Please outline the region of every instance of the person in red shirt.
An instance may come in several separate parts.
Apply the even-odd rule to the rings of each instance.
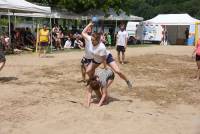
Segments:
[[[197,42],[196,46],[192,54],[192,57],[195,57],[196,54],[196,59],[197,69],[198,67],[196,75],[196,80],[200,80],[200,37]]]

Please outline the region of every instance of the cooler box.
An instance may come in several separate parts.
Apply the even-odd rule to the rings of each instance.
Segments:
[[[187,45],[189,46],[193,46],[194,44],[195,39],[194,36],[192,36],[189,38],[188,39],[186,42]]]

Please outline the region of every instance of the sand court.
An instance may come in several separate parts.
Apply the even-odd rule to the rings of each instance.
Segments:
[[[194,47],[188,46],[151,46],[145,47],[129,47],[126,54],[127,63],[123,65],[119,64],[121,69],[133,82],[134,90],[129,90],[125,82],[116,75],[116,79],[109,89],[109,104],[98,107],[93,103],[89,109],[84,106],[85,99],[85,84],[77,82],[81,79],[80,62],[84,51],[75,51],[56,53],[51,54],[46,58],[40,58],[35,54],[24,54],[7,56],[7,62],[5,67],[0,73],[0,134],[42,134],[46,133],[51,134],[62,134],[66,133],[73,134],[81,133],[90,134],[109,134],[113,133],[118,134],[161,134],[198,134],[200,123],[200,81],[193,81],[196,69],[196,62],[190,58]],[[116,51],[112,49],[113,56],[116,60]]]

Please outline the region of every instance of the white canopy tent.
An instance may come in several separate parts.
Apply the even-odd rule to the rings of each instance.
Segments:
[[[5,16],[12,15],[22,17],[29,17],[42,18],[48,18],[52,15],[51,14],[41,13],[13,13],[9,12],[11,13],[5,12],[0,12],[0,15],[7,15]]]
[[[8,12],[9,26],[9,38],[11,38],[10,27],[10,12],[14,13],[13,14],[17,12],[39,13],[45,13],[49,14],[51,13],[51,9],[50,7],[46,7],[33,4],[24,0],[0,0],[0,11],[6,11]]]
[[[5,11],[9,10],[13,12],[28,12],[43,13],[51,13],[51,9],[50,7],[46,7],[33,4],[24,0],[0,0],[0,9],[3,10],[7,10]]]
[[[70,19],[81,19],[80,15],[74,14],[76,13],[68,12],[60,12],[52,11],[51,14],[47,13],[18,13],[20,12],[16,13],[0,12],[0,15],[11,15],[25,17],[41,18],[50,18],[48,17],[55,18]]]
[[[176,44],[179,39],[180,42],[180,40],[184,41],[185,37],[185,30],[191,26],[189,25],[193,25],[197,22],[200,22],[200,20],[193,18],[190,15],[186,14],[161,14],[149,20],[144,21],[144,24],[147,25],[154,25],[152,24],[158,25],[165,26],[168,32],[168,39],[169,43],[174,44]]]
[[[198,20],[194,18],[193,19],[190,15],[186,14],[162,14],[158,15],[155,17],[149,20],[144,21],[145,23],[152,24],[167,25],[188,25],[195,24],[195,23],[200,21],[200,20]]]
[[[44,17],[45,14],[45,16],[50,18],[51,12],[51,8],[49,7],[41,6],[33,4],[24,0],[0,0],[0,9],[1,13],[0,14],[3,15],[8,15],[9,21],[10,24],[10,16],[13,15],[22,13],[26,14],[25,13],[35,13],[34,17],[35,16],[39,16],[37,17],[41,16]],[[28,14],[26,15],[29,15],[31,17],[30,15],[32,14]],[[5,13],[6,10],[7,13]],[[2,12],[3,10],[4,12]]]

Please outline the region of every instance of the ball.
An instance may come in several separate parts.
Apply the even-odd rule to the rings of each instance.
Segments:
[[[93,23],[97,23],[98,21],[98,17],[94,16],[93,18],[92,16],[92,21]]]

